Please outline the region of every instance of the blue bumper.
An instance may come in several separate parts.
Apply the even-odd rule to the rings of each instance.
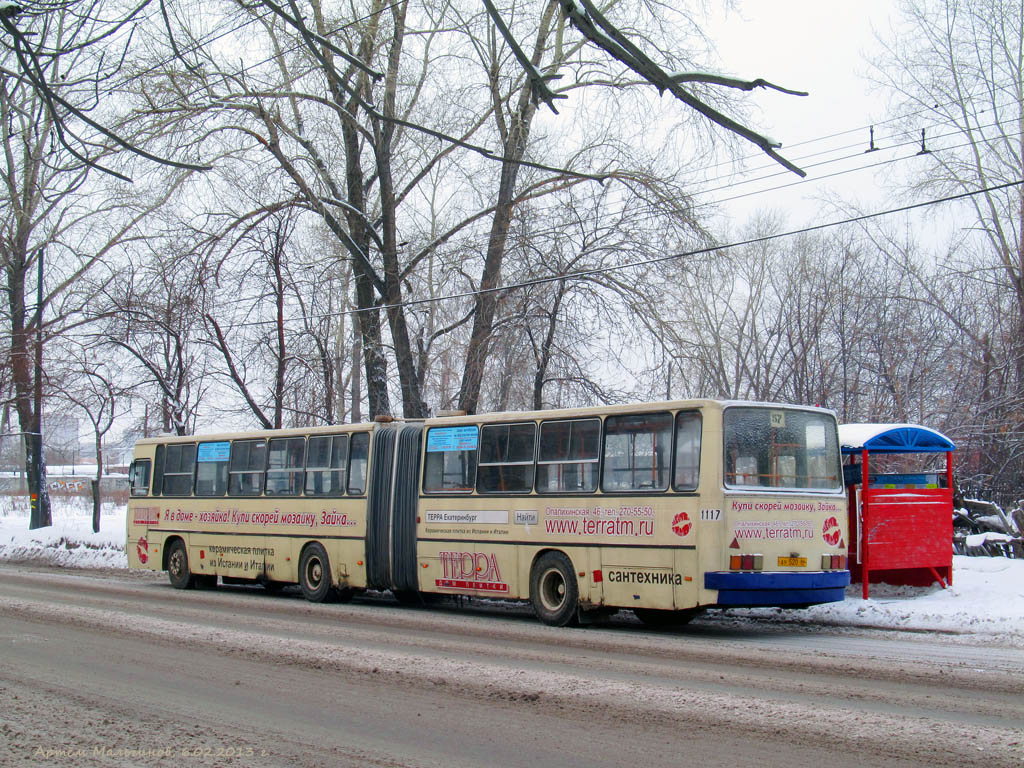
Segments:
[[[825,571],[817,572],[705,572],[705,588],[718,590],[717,606],[730,607],[783,606],[804,606],[845,600],[845,589],[851,579],[849,571]]]

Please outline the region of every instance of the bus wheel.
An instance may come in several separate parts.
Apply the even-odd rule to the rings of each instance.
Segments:
[[[551,626],[565,626],[576,622],[577,616],[579,594],[577,581],[570,562],[564,554],[557,552],[548,552],[536,561],[531,572],[530,598],[536,614],[541,621]]]
[[[634,608],[633,612],[640,621],[649,627],[661,629],[669,629],[681,627],[687,624],[703,612],[703,609],[669,610]]]
[[[170,584],[177,589],[189,589],[195,586],[196,578],[191,572],[189,567],[187,550],[182,540],[175,540],[171,545],[168,555],[168,573]]]
[[[300,559],[299,568],[300,585],[303,596],[311,602],[327,602],[333,595],[328,557],[322,545],[314,543],[306,547],[303,551]]]

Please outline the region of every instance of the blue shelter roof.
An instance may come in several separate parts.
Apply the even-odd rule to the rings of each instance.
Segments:
[[[872,453],[912,453],[943,452],[955,450],[955,445],[948,437],[937,431],[923,426],[911,424],[845,424],[839,426],[839,434],[841,449],[844,454],[857,453],[864,449]]]

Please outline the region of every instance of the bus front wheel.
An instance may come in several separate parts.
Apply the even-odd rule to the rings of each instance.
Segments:
[[[322,545],[314,543],[304,549],[301,556],[299,565],[300,585],[303,596],[311,602],[325,602],[330,600],[333,594],[328,557]]]
[[[189,589],[195,586],[196,578],[190,571],[187,551],[184,542],[179,539],[174,541],[171,545],[167,557],[167,568],[170,584],[177,589]]]
[[[530,598],[535,612],[542,622],[551,626],[565,626],[576,622],[579,596],[578,585],[571,562],[564,554],[557,552],[548,552],[536,561],[531,572]]]

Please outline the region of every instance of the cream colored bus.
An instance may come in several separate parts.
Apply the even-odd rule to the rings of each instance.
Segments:
[[[773,404],[697,400],[582,409],[445,417],[426,420],[143,440],[136,445],[126,529],[130,567],[167,571],[172,585],[181,588],[229,583],[261,584],[270,590],[297,584],[308,600],[347,599],[362,590],[391,590],[402,602],[453,594],[528,600],[543,623],[561,626],[620,609],[631,609],[646,623],[682,623],[706,607],[803,606],[843,599],[849,576],[846,559],[847,519],[835,415],[824,409]]]

